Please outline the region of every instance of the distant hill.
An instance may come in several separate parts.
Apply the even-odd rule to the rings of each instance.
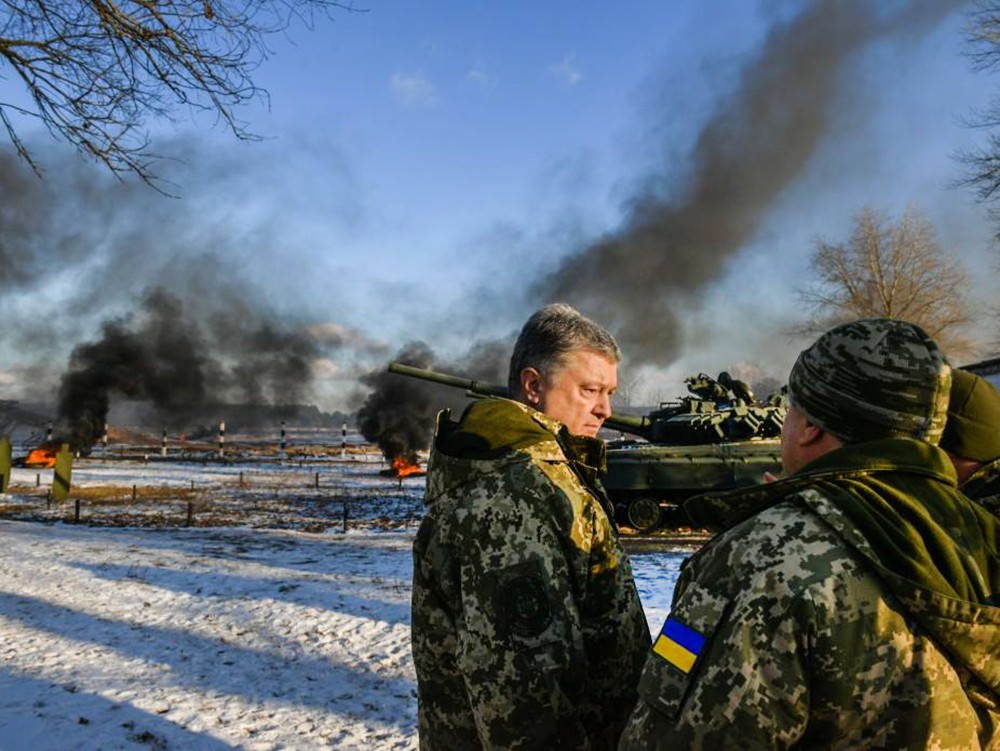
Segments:
[[[225,421],[227,432],[279,426],[284,421],[288,427],[323,428],[339,427],[344,423],[353,424],[353,416],[342,412],[324,412],[314,405],[211,404],[185,410],[183,417],[172,416],[168,420],[148,402],[123,401],[112,404],[107,421],[112,425],[145,428],[158,430],[164,428],[181,429],[193,437],[201,433],[209,434],[217,432],[219,421]]]

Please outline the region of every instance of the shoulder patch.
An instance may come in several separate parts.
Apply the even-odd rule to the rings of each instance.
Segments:
[[[501,593],[501,605],[508,629],[512,634],[523,637],[532,637],[541,634],[551,622],[552,614],[544,583],[539,575],[525,574],[513,578],[505,584]]]
[[[705,644],[705,637],[697,631],[678,620],[672,617],[668,617],[652,647],[654,653],[685,674],[689,673],[693,667]]]
[[[530,639],[540,636],[551,625],[553,618],[553,611],[550,599],[550,589],[542,574],[542,568],[537,561],[533,560],[507,568],[498,573],[495,605],[499,624],[508,638],[523,639]]]

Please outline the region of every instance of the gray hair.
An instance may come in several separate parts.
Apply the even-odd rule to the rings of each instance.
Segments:
[[[511,397],[516,398],[521,394],[520,374],[526,368],[535,368],[546,380],[563,366],[566,356],[577,351],[590,351],[604,356],[614,363],[621,362],[621,352],[612,335],[603,328],[567,304],[556,303],[542,307],[533,314],[524,325],[515,344],[511,358],[508,379],[508,389]]]

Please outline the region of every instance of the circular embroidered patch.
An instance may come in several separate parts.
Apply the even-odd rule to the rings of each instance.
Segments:
[[[552,615],[544,584],[538,575],[522,575],[513,578],[504,584],[502,595],[502,604],[509,630],[514,635],[522,637],[535,637],[546,629],[551,621]]]

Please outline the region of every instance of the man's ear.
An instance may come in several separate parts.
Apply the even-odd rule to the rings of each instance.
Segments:
[[[805,446],[809,446],[814,445],[822,441],[827,434],[821,427],[811,422],[807,418],[805,427],[801,432],[799,438],[800,445]]]
[[[530,405],[535,405],[540,404],[542,399],[544,386],[544,380],[539,372],[535,368],[527,367],[522,370],[520,374],[520,383],[521,393],[525,401]]]

